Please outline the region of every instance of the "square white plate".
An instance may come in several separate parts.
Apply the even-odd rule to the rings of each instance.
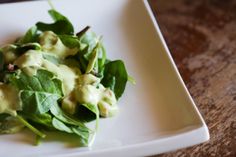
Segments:
[[[201,143],[209,139],[209,135],[207,127],[188,92],[181,78],[173,61],[149,6],[147,1],[135,0],[59,0],[52,1],[56,9],[67,16],[73,23],[77,31],[88,25],[99,35],[103,35],[104,43],[108,53],[108,57],[114,59],[123,59],[129,72],[136,80],[136,85],[128,84],[125,93],[118,103],[120,107],[120,112],[115,118],[104,119],[100,121],[100,127],[94,145],[90,148],[80,148],[76,147],[71,144],[76,139],[57,137],[62,140],[54,140],[57,139],[50,134],[48,140],[43,141],[41,145],[37,147],[33,146],[34,136],[29,132],[20,133],[13,135],[6,135],[0,136],[0,152],[1,156],[50,156],[140,156],[156,154],[189,146]],[[0,45],[9,42],[21,35],[30,27],[39,21],[43,21],[50,22],[51,20],[46,10],[50,9],[47,1],[38,1],[34,2],[28,2],[0,5]]]

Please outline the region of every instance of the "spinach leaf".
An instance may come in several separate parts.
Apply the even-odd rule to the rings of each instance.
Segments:
[[[37,35],[38,37],[37,32],[37,28],[38,27],[34,26],[30,28],[23,37],[19,39],[17,43],[19,44],[23,44],[35,42],[37,41]]]
[[[10,83],[15,86],[20,90],[20,96],[23,106],[23,112],[27,113],[38,114],[42,114],[48,112],[53,104],[57,104],[57,100],[63,96],[62,87],[62,83],[59,79],[55,78],[54,79],[54,74],[50,72],[45,70],[39,69],[36,75],[32,76],[27,75],[26,73],[22,72],[17,76],[13,75],[9,78]]]
[[[45,23],[41,22],[36,23],[36,25],[38,29],[38,30],[43,31],[52,31],[57,34],[61,35],[65,34],[72,35],[74,34],[74,29],[72,24],[71,23],[66,17],[55,10],[53,9],[49,10],[48,12],[52,18],[53,18],[55,22],[50,24]]]
[[[33,43],[29,43],[21,44],[20,43],[10,44],[8,45],[3,48],[4,54],[7,53],[13,53],[18,57],[22,54],[28,51],[29,50],[41,50],[41,45],[35,42],[31,42]],[[1,49],[0,52],[1,53],[2,53]],[[0,58],[2,58],[1,55]]]
[[[27,120],[29,120],[33,122],[41,125],[49,129],[53,129],[52,121],[52,117],[49,113],[39,114],[24,113],[23,116],[27,118]]]
[[[63,122],[58,119],[54,117],[52,120],[52,125],[58,130],[63,131],[69,133],[73,133],[73,132],[70,127],[66,126]]]
[[[71,131],[72,129],[73,133],[80,137],[80,142],[83,146],[87,146],[91,144],[90,143],[94,142],[93,141],[89,141],[90,135],[90,133],[88,129],[85,129],[81,127],[75,126],[71,126]]]
[[[92,73],[97,76],[98,75],[102,75],[102,72],[104,67],[104,63],[106,59],[106,54],[104,50],[103,52],[102,46],[100,42],[98,42],[95,46],[91,52],[89,52],[89,46],[87,46],[81,51],[77,54],[77,57],[79,61],[81,70],[84,73]],[[99,58],[99,56],[102,52],[102,58]]]
[[[48,24],[40,22],[36,23],[36,25],[40,31],[52,31],[57,34],[72,34],[71,29],[67,22],[63,20],[58,21],[54,22],[56,23]]]
[[[90,56],[90,58],[88,62],[87,68],[86,69],[86,73],[90,73],[91,71],[97,67],[96,65],[98,57],[98,52],[99,44],[97,44],[95,48],[93,50]],[[99,69],[96,69],[96,73],[97,71]]]
[[[101,57],[99,57],[97,61],[98,71],[95,75],[98,77],[103,78],[104,68],[105,68],[105,64],[109,62],[107,59],[106,52],[106,51],[103,45],[101,43],[101,46],[99,50],[99,52],[100,50],[99,55],[101,55]]]
[[[80,137],[80,143],[84,145],[85,146],[87,146],[89,144],[89,140],[90,134],[89,130],[82,127],[78,126],[69,125],[64,123],[58,119],[57,118],[53,118],[52,123],[54,127],[58,130],[68,133],[75,134]]]
[[[78,107],[76,114],[76,117],[82,121],[83,122],[89,122],[95,120],[97,118],[97,114],[99,115],[97,108],[95,105],[87,104],[80,104]]]
[[[82,73],[85,73],[87,67],[88,61],[84,56],[88,51],[88,47],[89,48],[87,45],[86,47],[70,59],[76,59],[74,60],[78,61],[80,69]]]
[[[58,35],[58,36],[61,40],[64,45],[69,48],[77,48],[75,47],[80,48],[80,43],[77,37],[76,37],[69,35]]]
[[[41,48],[40,44],[36,43],[28,43],[26,44],[16,44],[17,48],[16,46],[15,52],[19,54],[25,53],[26,51],[31,50],[41,50]]]
[[[81,37],[87,32],[90,27],[88,26],[86,27],[82,30],[76,34],[76,36],[69,35],[63,34],[65,35],[58,35],[58,36],[61,40],[64,45],[69,48],[77,48],[81,49],[81,44],[84,44],[80,42],[80,37]]]
[[[110,89],[114,91],[115,94],[117,99],[119,99],[123,93],[125,89],[126,84],[128,79],[128,75],[124,64],[123,61],[119,60],[115,60],[117,61],[112,61],[105,65],[104,74],[104,76],[101,82],[105,87],[109,87]]]
[[[85,47],[84,48],[88,47],[86,55],[88,57],[89,55],[93,50],[96,46],[98,44],[99,40],[95,33],[91,31],[87,31],[84,35],[81,36],[79,40],[80,40],[82,46],[83,45],[84,45],[83,47],[81,46],[81,48]]]
[[[73,117],[71,117],[64,112],[59,106],[58,104],[54,104],[50,109],[51,113],[58,119],[65,123],[72,125],[74,125],[84,127],[86,128],[86,126],[81,122],[77,119],[76,119]]]
[[[89,122],[95,119],[96,119],[96,122],[94,131],[92,135],[91,134],[91,139],[89,144],[93,143],[94,137],[95,139],[95,134],[98,129],[99,121],[99,111],[97,105],[87,104],[80,104],[77,111],[76,115],[81,121],[85,122]],[[86,130],[78,132],[79,133],[83,132],[85,135],[83,136],[87,136],[87,134],[88,134]],[[81,127],[80,130],[82,129]],[[74,129],[73,131],[75,131]]]
[[[80,143],[81,142],[84,145],[88,145],[89,141],[89,138],[91,130],[84,125],[80,120],[75,118],[68,115],[56,104],[52,106],[50,110],[52,114],[56,117],[56,120],[54,120],[54,127],[55,127],[59,130],[69,133],[71,133],[70,129],[71,131],[72,129],[72,133],[74,133],[78,135],[81,139]]]
[[[98,105],[88,104],[81,104],[83,105],[79,105],[85,107],[87,110],[87,112],[85,112],[84,117],[85,118],[87,119],[83,119],[88,121],[91,120],[87,118],[93,118],[88,116],[94,114],[96,119],[95,130],[95,131],[91,136],[91,138],[90,143],[87,142],[89,141],[84,141],[88,143],[88,144],[94,143],[93,142],[93,141],[95,137],[96,131],[98,130],[99,122],[99,110],[97,106]],[[86,137],[86,135],[88,134],[85,129],[84,131],[82,131],[83,132],[85,137]],[[86,115],[85,115],[86,113],[91,113]],[[80,133],[82,132],[80,131],[81,132],[77,132]]]
[[[98,65],[100,67],[98,68],[102,70],[106,62],[107,56],[106,55],[106,51],[103,45],[101,43],[101,48],[100,49],[102,56],[100,61]]]
[[[71,26],[72,28],[73,26],[69,20],[67,20],[69,19],[54,9],[50,9],[48,12],[50,16],[51,16],[54,21],[56,21],[63,20],[68,22]]]

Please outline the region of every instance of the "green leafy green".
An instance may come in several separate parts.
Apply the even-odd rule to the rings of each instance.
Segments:
[[[103,78],[104,71],[105,65],[105,64],[110,61],[107,60],[106,51],[103,45],[101,44],[100,48],[99,49],[99,55],[101,55],[101,58],[98,58],[97,63],[98,68],[98,72],[96,74],[97,77]]]
[[[17,44],[16,46],[17,46],[15,50],[16,53],[20,54],[24,53],[29,50],[41,50],[41,48],[40,44],[36,43],[27,43],[25,44],[19,44],[21,45]]]
[[[47,128],[48,129],[53,129],[52,121],[52,117],[53,118],[51,114],[47,113],[42,114],[38,114],[24,113],[25,114],[23,114],[25,118],[26,116],[26,119],[38,124],[39,124]]]
[[[85,146],[89,146],[91,144],[90,137],[91,132],[89,130],[82,127],[76,126],[71,126],[71,130],[72,130],[74,134],[78,135],[80,138],[80,143]]]
[[[19,39],[17,43],[19,44],[23,44],[35,42],[37,41],[37,35],[38,37],[37,32],[37,28],[38,27],[34,26],[30,28],[23,37]]]
[[[82,127],[82,129],[80,126],[76,126],[70,125],[64,123],[60,120],[56,118],[53,118],[52,123],[53,125],[56,129],[67,133],[74,134],[80,137],[80,140],[79,140],[81,144],[85,146],[89,145],[89,138],[90,134],[89,130]]]
[[[95,137],[95,134],[98,129],[99,121],[99,111],[97,106],[92,104],[81,104],[83,105],[80,105],[84,107],[88,109],[86,110],[90,112],[90,116],[91,114],[91,113],[95,115],[96,119],[95,130],[94,134],[92,136],[91,141],[93,141]],[[87,137],[87,133],[86,130],[81,131],[81,128],[79,133],[77,130],[77,134],[82,132],[83,134],[81,136]],[[92,119],[88,119],[90,117],[86,116],[84,116],[84,118],[86,117],[86,119],[85,119],[83,119],[88,121]],[[89,144],[86,140],[85,142],[87,142]],[[89,112],[84,112],[87,113]],[[74,129],[73,131],[75,131]],[[84,139],[86,139],[85,137]]]
[[[81,49],[81,45],[82,43],[83,45],[83,41],[81,44],[80,39],[81,40],[80,38],[88,31],[90,27],[88,26],[85,27],[85,28],[76,34],[76,36],[69,35],[63,34],[65,35],[58,35],[64,45],[70,48],[77,48]]]
[[[58,35],[58,36],[61,40],[64,45],[69,48],[80,48],[80,43],[78,38],[74,36],[68,35]]]
[[[86,127],[82,122],[80,122],[77,118],[76,120],[73,116],[73,118],[69,116],[56,104],[54,104],[50,109],[51,112],[55,117],[63,122],[68,124],[75,125],[83,127],[87,128]]]
[[[52,123],[54,127],[58,130],[63,131],[69,133],[73,133],[73,132],[70,127],[66,126],[63,122],[56,118],[53,118]]]
[[[53,125],[56,129],[69,133],[74,133],[80,137],[80,140],[81,144],[86,145],[90,144],[89,143],[90,129],[85,126],[82,122],[77,119],[76,119],[73,117],[68,116],[58,105],[55,105],[50,109],[51,113],[57,118],[53,118]]]
[[[70,35],[74,34],[74,29],[72,24],[71,23],[66,17],[55,10],[53,9],[49,10],[48,12],[51,16],[55,22],[51,24],[49,24],[41,22],[36,23],[36,25],[38,29],[38,30],[43,31],[52,31],[57,34],[62,35],[66,34]]]
[[[88,56],[93,50],[96,46],[99,41],[99,40],[95,33],[91,31],[87,31],[85,34],[80,37],[80,41],[82,46],[81,47],[81,48],[85,47],[84,48],[88,47],[86,55],[88,58]]]
[[[88,61],[85,57],[84,55],[89,52],[88,51],[89,46],[86,46],[81,52],[80,50],[80,54],[79,52],[75,57],[79,62],[80,67],[82,72],[85,73],[87,68]]]
[[[52,9],[47,11],[53,20],[53,23],[48,23],[38,22],[26,32],[24,36],[14,43],[0,49],[0,81],[5,82],[0,84],[5,86],[13,87],[14,91],[7,92],[20,97],[15,98],[11,95],[6,97],[11,97],[10,101],[5,104],[0,104],[0,133],[15,133],[26,127],[36,134],[36,143],[38,144],[43,137],[47,136],[41,131],[59,131],[71,134],[77,135],[79,141],[83,146],[88,146],[93,142],[98,127],[99,115],[106,117],[114,115],[112,113],[106,114],[106,107],[110,107],[110,112],[114,112],[118,110],[116,103],[123,93],[127,82],[128,81],[135,83],[134,79],[128,75],[123,61],[119,60],[111,61],[107,59],[106,52],[101,40],[94,32],[88,30],[91,28],[87,26],[74,35],[74,27],[67,17],[56,11],[50,2]],[[83,103],[78,100],[78,95],[76,91],[77,86],[91,86],[95,96],[100,94],[99,100],[92,102],[85,102]],[[36,64],[26,64],[22,63],[17,64],[17,58],[29,50],[36,50],[43,55],[34,56]],[[75,87],[73,84],[72,91],[64,95],[62,88],[62,81],[64,88],[67,84],[66,77],[61,77],[61,73],[65,72],[65,76],[67,71],[71,71],[68,76],[68,80],[75,81]],[[68,113],[63,110],[64,104],[69,107],[73,106],[73,112]],[[52,72],[46,70],[47,64],[50,65],[48,61],[54,64]],[[89,128],[86,124],[92,120],[96,120],[94,130],[89,124]],[[69,54],[60,58],[60,52],[64,52]],[[81,77],[84,75],[92,76],[93,82],[88,77]],[[19,102],[19,104],[15,104],[12,102]],[[84,94],[80,92],[79,96]],[[43,32],[45,31],[53,31],[51,32]],[[17,107],[13,108],[14,104]],[[105,89],[104,87],[112,89]]]
[[[62,83],[59,79],[55,78],[54,79],[54,74],[50,72],[45,70],[41,69],[37,70],[37,74],[34,76],[30,76],[23,72],[22,72],[18,75],[17,76],[13,75],[10,78],[10,83],[15,86],[20,90],[20,97],[23,104],[23,112],[29,113],[42,114],[48,112],[52,105],[57,104],[57,100],[63,96],[62,89]]]
[[[100,40],[101,39],[90,39],[94,34],[88,33],[91,35],[85,35],[86,37],[81,41],[82,45],[86,45],[85,46],[76,56],[79,62],[81,70],[84,73],[92,73],[97,76],[101,78],[103,77],[103,74],[104,66],[106,62],[106,53],[105,49]],[[94,45],[95,44],[97,45]]]
[[[56,21],[56,22],[52,24],[48,24],[40,22],[39,21],[36,25],[40,31],[52,31],[57,34],[71,34],[71,31],[69,26],[68,26],[66,21],[62,20],[58,21]]]
[[[88,62],[87,68],[86,69],[86,73],[90,73],[91,71],[97,67],[96,65],[98,57],[98,50],[97,49],[99,48],[99,44],[97,44],[97,45],[92,52],[90,56],[90,58]]]
[[[124,64],[123,61],[119,60],[115,60],[117,61],[112,61],[105,65],[104,74],[104,76],[101,82],[105,87],[109,87],[110,89],[114,91],[115,94],[117,99],[119,99],[123,93],[125,89],[128,78],[128,75]]]
[[[106,51],[103,45],[101,45],[100,52],[101,50],[102,58],[101,57],[100,62],[98,62],[99,69],[103,69],[104,66],[106,62],[107,56],[106,55]]]
[[[88,104],[80,104],[78,107],[77,111],[76,116],[77,117],[83,122],[89,122],[96,119],[98,114],[99,117],[99,112],[96,105]]]
[[[69,19],[54,9],[50,9],[48,12],[50,16],[51,16],[54,21],[58,21],[62,20],[67,21],[70,26],[71,24],[72,29],[73,27],[73,26],[69,20],[67,20]]]
[[[85,73],[88,67],[87,67],[90,61],[91,63],[93,62],[89,60],[92,58],[93,58],[95,53],[98,53],[94,51],[97,51],[99,43],[98,44],[99,40],[97,38],[95,33],[89,31],[87,32],[83,32],[84,34],[80,37],[79,41],[80,45],[80,50],[75,56],[76,60],[80,61],[79,62],[82,73]],[[100,55],[98,54],[99,55],[95,55],[96,56]],[[93,57],[92,55],[93,53]],[[91,69],[91,66],[90,67]]]

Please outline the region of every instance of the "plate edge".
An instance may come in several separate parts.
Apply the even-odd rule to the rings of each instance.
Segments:
[[[155,28],[156,31],[167,54],[169,59],[170,59],[172,67],[175,71],[182,86],[186,92],[187,95],[189,100],[190,100],[193,105],[195,111],[199,117],[202,123],[202,126],[207,130],[205,130],[208,135],[208,139],[206,141],[210,139],[209,129],[208,128],[200,112],[197,107],[184,82],[182,78],[174,61],[166,43],[164,38],[162,34],[159,26],[152,11],[151,7],[148,1],[150,0],[142,0],[145,6],[147,13],[148,11],[149,16],[151,19],[152,23]]]

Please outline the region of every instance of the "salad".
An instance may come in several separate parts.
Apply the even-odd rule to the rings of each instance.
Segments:
[[[37,145],[41,139],[46,137],[47,131],[55,131],[73,134],[78,137],[78,142],[84,146],[90,146],[94,139],[98,126],[99,119],[104,118],[111,117],[117,114],[118,110],[117,101],[122,95],[125,89],[127,81],[135,82],[128,74],[122,60],[116,60],[112,61],[107,59],[105,49],[102,43],[102,38],[93,33],[88,26],[76,34],[70,20],[54,9],[47,11],[54,21],[53,23],[47,23],[39,22],[28,30],[24,36],[17,39],[14,43],[0,47],[0,134],[10,134],[18,132],[25,128],[31,130],[36,136]],[[87,125],[90,121],[94,121],[94,128]]]

